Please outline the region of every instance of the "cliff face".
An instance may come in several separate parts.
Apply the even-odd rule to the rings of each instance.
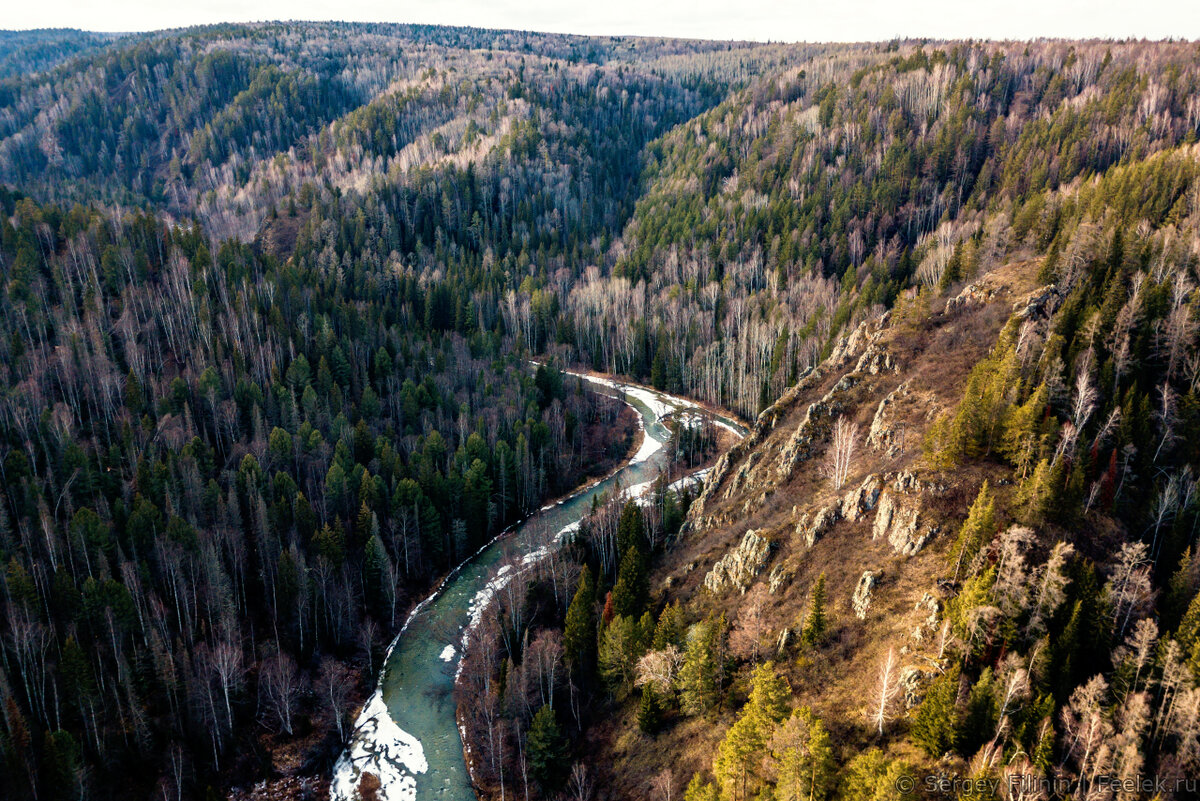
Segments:
[[[985,478],[1005,483],[1006,468],[978,464],[949,473],[930,470],[921,445],[938,414],[959,404],[969,371],[989,352],[1007,318],[1051,293],[1036,286],[1037,262],[1019,262],[993,272],[933,310],[909,297],[890,313],[864,323],[837,342],[830,356],[760,414],[749,436],[721,457],[690,509],[681,539],[664,557],[654,578],[665,602],[679,601],[699,616],[724,614],[735,632],[754,606],[766,655],[789,680],[797,703],[813,707],[848,753],[863,744],[863,712],[881,660],[890,648],[897,652],[904,707],[919,703],[929,679],[945,666],[941,611],[954,592],[945,580],[951,540]],[[683,776],[708,769],[721,728],[690,719],[659,736],[658,760],[681,767]],[[634,797],[646,773],[646,754],[615,729],[598,737],[616,752],[612,798]],[[830,630],[826,645],[814,654],[795,647],[813,588],[819,575],[825,574]],[[840,487],[830,474],[831,447],[839,421],[850,424],[854,446]]]

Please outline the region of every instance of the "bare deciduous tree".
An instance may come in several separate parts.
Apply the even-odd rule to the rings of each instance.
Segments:
[[[661,771],[652,778],[650,782],[651,796],[656,801],[672,801],[673,797],[674,777],[673,772],[669,767]]]
[[[683,654],[672,644],[661,650],[651,650],[639,659],[636,669],[635,686],[651,686],[661,693],[667,693],[673,689],[678,671],[683,661]]]
[[[858,432],[858,424],[849,421],[844,415],[839,416],[835,424],[827,456],[826,470],[836,490],[842,488],[848,478],[851,470]]]
[[[767,589],[760,583],[751,591],[738,616],[730,636],[730,646],[735,655],[749,660],[754,664],[758,663],[763,642],[769,632],[769,625],[763,614]]]
[[[286,653],[278,652],[264,660],[261,664],[259,674],[259,700],[260,712],[269,726],[277,726],[289,735],[293,734],[293,717],[301,692],[300,675],[292,658]]]
[[[901,689],[898,679],[898,666],[894,648],[890,648],[880,668],[876,684],[867,713],[868,720],[877,728],[879,735],[883,734],[885,724],[894,719],[896,715],[896,708]]]
[[[345,714],[347,710],[349,697],[353,684],[350,680],[348,668],[341,662],[326,655],[321,660],[318,670],[318,687],[330,718],[334,720],[340,741],[345,741]]]

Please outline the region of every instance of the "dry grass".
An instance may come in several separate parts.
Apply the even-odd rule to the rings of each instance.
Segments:
[[[764,612],[774,639],[785,626],[795,631],[807,610],[809,592],[818,575],[825,573],[831,620],[829,637],[819,648],[806,652],[792,648],[778,657],[778,667],[791,683],[797,704],[809,705],[825,721],[842,758],[871,745],[881,745],[917,764],[924,760],[906,741],[893,735],[907,725],[901,719],[880,742],[863,713],[880,665],[889,648],[900,652],[900,666],[928,669],[937,650],[936,633],[925,629],[922,643],[911,637],[929,613],[915,608],[927,591],[937,596],[937,582],[948,573],[950,542],[984,478],[997,485],[1009,471],[997,466],[977,465],[941,476],[925,468],[920,445],[935,409],[956,406],[971,368],[987,353],[1012,310],[1012,304],[1036,287],[1037,262],[1025,261],[1004,266],[978,282],[993,295],[988,302],[948,314],[932,313],[920,333],[900,324],[884,331],[879,343],[898,360],[900,373],[868,376],[845,395],[846,411],[866,435],[880,400],[907,380],[910,401],[894,404],[894,423],[908,431],[903,452],[891,459],[861,443],[846,491],[873,473],[908,471],[943,490],[921,494],[922,526],[935,526],[942,532],[913,557],[897,556],[886,541],[872,539],[873,513],[858,522],[841,521],[809,550],[794,534],[796,514],[821,508],[839,496],[811,460],[782,484],[750,486],[728,499],[710,504],[705,514],[726,511],[734,523],[688,534],[661,560],[653,579],[663,601],[681,600],[695,619],[722,611],[735,621],[742,596],[735,593],[715,597],[702,587],[704,574],[751,528],[768,534],[777,543],[773,560],[757,581],[765,582],[772,566],[783,564],[793,576],[769,601]],[[734,717],[728,708],[707,719],[674,718],[656,738],[638,733],[631,704],[591,730],[586,747],[589,764],[599,766],[603,799],[645,798],[651,777],[666,767],[674,771],[680,791],[696,770],[708,770],[715,746]],[[844,369],[828,375],[800,398],[760,445],[760,466],[773,462],[811,403],[822,397],[844,373]],[[849,603],[860,576],[868,569],[882,574],[865,621],[855,616]],[[733,707],[740,702],[750,665],[742,665],[733,680]],[[748,497],[765,490],[770,497],[759,508],[740,514]],[[753,474],[761,477],[767,469],[755,466]]]

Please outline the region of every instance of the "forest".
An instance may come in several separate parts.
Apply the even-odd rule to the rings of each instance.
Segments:
[[[961,482],[968,497],[940,521],[945,648],[913,708],[897,712],[895,665],[885,661],[876,720],[852,730],[826,710],[809,666],[832,662],[849,593],[819,568],[726,598],[676,568],[710,562],[722,525],[705,522],[717,484],[599,503],[565,551],[573,586],[560,598],[535,571],[474,630],[457,694],[472,700],[465,736],[477,745],[473,775],[485,797],[714,799],[887,798],[896,776],[951,755],[971,777],[1040,771],[1046,776],[1193,775],[1200,766],[1200,562],[1195,560],[1200,430],[1198,330],[1200,50],[1191,42],[893,42],[855,45],[758,44],[349,23],[261,23],[120,36],[44,30],[0,35],[0,699],[0,782],[14,799],[219,798],[269,777],[325,777],[407,611],[455,565],[509,525],[621,461],[639,433],[624,405],[584,390],[565,367],[618,375],[760,420],[748,446],[722,460],[752,474],[788,398],[824,373],[863,326],[882,320],[913,342],[930,343],[987,277],[1017,270],[1056,299],[1044,319],[1006,317],[952,341],[988,345],[961,382],[946,381],[911,436],[913,468]],[[624,733],[652,756],[685,753],[695,777],[654,772],[654,787],[603,786],[583,755],[604,752]],[[837,489],[859,480],[873,406],[860,421],[818,433]],[[725,495],[751,512],[752,489],[779,515],[818,496],[791,467]],[[672,455],[694,469],[717,458],[711,432],[676,429]],[[786,623],[772,618],[770,592],[795,585]]]

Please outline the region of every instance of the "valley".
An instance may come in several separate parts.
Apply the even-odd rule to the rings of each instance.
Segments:
[[[1183,801],[1200,766],[1200,49],[1191,40],[896,40],[851,44],[712,41],[353,22],[256,22],[124,34],[16,30],[0,34],[0,784],[14,801],[518,798],[524,801],[935,801]]]

